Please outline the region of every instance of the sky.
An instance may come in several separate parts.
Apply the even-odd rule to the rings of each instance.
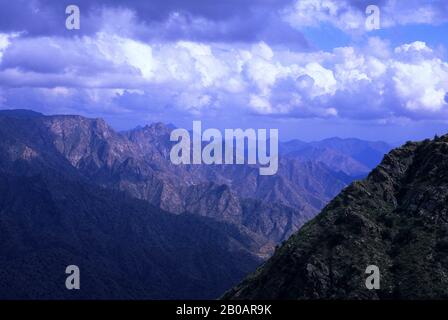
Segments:
[[[130,1],[0,0],[0,109],[30,109],[47,114],[75,114],[106,119],[118,131],[159,121],[190,129],[194,120],[201,120],[204,127],[227,128],[279,128],[280,140],[299,139],[307,141],[336,136],[386,141],[392,143],[421,139],[448,132],[448,1],[380,0],[176,0]],[[66,29],[67,5],[77,5],[80,11],[80,29]],[[372,15],[371,5],[378,9],[378,15]]]

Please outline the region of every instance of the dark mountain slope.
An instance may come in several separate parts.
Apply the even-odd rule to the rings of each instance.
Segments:
[[[365,180],[353,183],[342,192],[314,219],[304,226],[278,249],[272,258],[239,285],[225,294],[225,299],[433,299],[448,298],[448,135],[431,141],[427,140],[417,143],[408,143],[386,155],[382,162]],[[376,265],[381,269],[380,290],[369,290],[365,288],[366,270],[367,265]]]
[[[249,235],[243,233],[235,226],[192,215],[173,215],[151,206],[146,202],[130,198],[122,193],[105,190],[55,172],[48,168],[39,175],[16,176],[4,172],[0,173],[0,299],[30,298],[35,299],[85,298],[92,299],[177,299],[216,298],[225,288],[239,280],[259,263],[259,259],[248,251],[256,249],[257,245]],[[65,267],[72,264],[79,266],[81,271],[81,290],[70,291],[65,288]],[[17,166],[25,167],[33,164],[16,163]]]
[[[9,110],[0,110],[0,116],[5,116],[17,118],[28,118],[41,117],[44,115],[43,114],[31,110],[23,109],[11,109]]]

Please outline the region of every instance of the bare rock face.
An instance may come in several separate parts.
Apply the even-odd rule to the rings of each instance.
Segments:
[[[448,299],[448,136],[416,143],[410,142],[386,155],[382,162],[365,180],[353,183],[328,204],[321,213],[305,225],[278,249],[270,259],[252,275],[224,295],[225,299],[434,299]],[[368,290],[365,285],[365,270],[368,265],[377,265],[380,271],[380,290]]]

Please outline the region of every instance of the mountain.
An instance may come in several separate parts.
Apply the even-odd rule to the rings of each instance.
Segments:
[[[44,115],[41,113],[30,110],[24,109],[11,109],[9,110],[0,110],[0,115],[5,116],[7,116],[17,118],[32,118],[41,117]]]
[[[331,138],[320,141],[307,143],[299,140],[294,140],[287,142],[281,144],[280,149],[283,155],[304,161],[308,161],[312,160],[324,163],[331,169],[337,172],[339,171],[353,177],[366,176],[381,160],[386,152],[392,150],[390,146],[383,142],[370,142],[352,138],[348,139],[334,138]]]
[[[0,299],[209,299],[218,297],[222,291],[234,284],[261,262],[260,258],[254,254],[260,246],[253,235],[231,224],[192,214],[175,215],[164,211],[144,201],[133,198],[121,191],[104,188],[89,181],[72,163],[80,163],[81,159],[78,155],[86,153],[89,148],[73,147],[77,142],[86,139],[83,131],[76,137],[67,137],[62,142],[49,133],[60,130],[62,123],[67,130],[73,122],[56,121],[45,122],[48,127],[40,126],[42,120],[9,117],[0,117],[0,232]],[[81,291],[70,291],[65,288],[65,267],[72,264],[79,266],[81,273]],[[108,154],[103,152],[96,155],[88,153],[92,163],[109,162]],[[98,137],[88,137],[99,149],[108,148],[98,143]],[[101,130],[102,121],[91,128]],[[77,120],[85,125],[82,118]]]
[[[191,215],[176,216],[161,211],[142,201],[136,201],[121,194],[94,187],[75,181],[51,177],[46,175],[18,176],[1,173],[0,178],[0,190],[2,194],[0,205],[0,231],[1,264],[0,299],[7,299],[179,299],[216,298],[229,285],[233,285],[261,261],[246,249],[256,245],[250,236],[242,233],[234,226]],[[79,266],[81,273],[81,291],[69,291],[65,289],[65,267],[72,264]]]
[[[60,261],[68,262],[74,260],[85,266],[91,274],[88,295],[75,297],[158,298],[213,298],[232,286],[264,259],[272,254],[276,245],[286,239],[312,217],[354,178],[340,172],[335,172],[322,162],[306,161],[285,157],[280,160],[278,173],[273,176],[260,176],[256,165],[214,165],[208,166],[186,165],[174,166],[169,159],[169,152],[173,143],[169,139],[172,126],[156,123],[125,132],[115,132],[103,119],[91,119],[74,115],[46,116],[26,110],[0,111],[0,180],[4,193],[0,207],[0,251],[6,253],[1,263],[12,271],[0,280],[1,288],[12,288],[6,297],[65,297],[66,292],[49,284],[61,283],[52,278],[38,283],[32,270],[43,275],[50,271],[60,277]],[[26,282],[43,287],[30,293],[23,291]],[[110,292],[111,285],[116,287],[115,293]],[[135,276],[126,279],[127,273]]]
[[[149,200],[167,210],[178,213],[194,211],[202,215],[212,216],[217,219],[240,224],[261,236],[266,238],[266,244],[272,250],[277,243],[286,239],[306,221],[312,217],[345,186],[354,179],[340,172],[335,172],[323,163],[311,161],[302,161],[290,158],[280,159],[278,174],[271,176],[260,176],[257,165],[210,165],[206,166],[188,165],[173,166],[169,159],[169,153],[173,143],[169,141],[169,135],[172,129],[162,124],[158,123],[129,131],[126,135],[130,141],[139,146],[139,152],[159,173],[163,173],[161,191],[158,197],[154,198],[147,194],[141,194],[138,190],[148,189],[127,184],[123,187],[133,192],[134,196]],[[259,214],[248,212],[246,208],[258,208]],[[264,225],[264,228],[253,228],[257,225]],[[165,196],[163,190],[167,191]]]
[[[260,176],[256,166],[242,165],[235,166],[223,165],[201,166],[193,165],[173,165],[168,156],[173,143],[169,139],[172,127],[157,123],[122,133],[116,132],[101,119],[91,119],[71,115],[43,116],[26,118],[13,116],[9,113],[3,116],[0,111],[0,122],[4,136],[23,144],[33,153],[50,156],[50,161],[69,162],[68,170],[75,171],[92,184],[113,190],[125,192],[132,197],[147,201],[151,204],[166,211],[177,214],[189,213],[212,218],[218,221],[233,223],[245,232],[252,232],[255,238],[264,243],[257,254],[263,257],[269,256],[278,242],[283,241],[314,215],[351,180],[348,176],[333,171],[323,163],[285,159],[280,160],[278,175],[270,176]],[[249,208],[255,208],[261,213],[249,212]],[[16,148],[13,141],[10,148]]]
[[[273,257],[240,284],[225,294],[224,299],[448,299],[448,213],[447,209],[448,191],[448,136],[417,142],[410,142],[386,155],[380,165],[371,172],[366,179],[354,182],[329,203],[318,216],[306,224],[280,247],[276,251]],[[368,290],[364,284],[368,275],[364,272],[369,264],[378,266],[380,273],[380,290]]]
[[[391,146],[384,142],[379,141],[375,142],[365,141],[359,139],[351,138],[346,139],[336,138],[330,138],[320,141],[311,143],[311,145],[317,148],[331,148],[336,150],[349,156],[358,161],[369,168],[373,168],[379,164],[385,154],[391,150]]]
[[[160,123],[134,130],[127,133],[129,140],[138,145],[140,150],[154,150],[150,152],[143,151],[148,162],[158,162],[158,169],[163,168],[164,173],[174,173],[172,181],[183,186],[187,186],[211,182],[216,185],[227,185],[241,197],[261,200],[265,202],[280,202],[285,205],[298,209],[312,206],[311,211],[317,211],[345,186],[350,178],[333,171],[323,163],[316,163],[312,161],[301,161],[294,159],[280,159],[278,174],[271,176],[259,176],[258,167],[250,165],[210,165],[206,166],[184,165],[172,166],[169,159],[169,152],[173,144],[169,140],[170,129]],[[162,200],[161,205],[170,206],[170,210],[176,212],[184,211],[184,207],[170,204]],[[323,185],[327,185],[328,189],[324,191]],[[173,201],[171,197],[165,200]],[[308,188],[311,184],[314,188]]]

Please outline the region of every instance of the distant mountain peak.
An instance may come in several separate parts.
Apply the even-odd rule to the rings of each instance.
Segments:
[[[144,126],[138,126],[126,132],[129,134],[134,134],[138,133],[149,134],[152,136],[161,136],[165,135],[170,134],[173,129],[171,126],[161,122],[153,122],[155,123],[147,124]]]
[[[169,127],[165,124],[161,122],[156,122],[145,126],[145,128],[161,131],[162,130],[167,130],[168,128]]]
[[[33,118],[45,116],[41,113],[37,112],[27,109],[7,109],[5,110],[0,110],[0,116],[6,116],[18,118]]]

